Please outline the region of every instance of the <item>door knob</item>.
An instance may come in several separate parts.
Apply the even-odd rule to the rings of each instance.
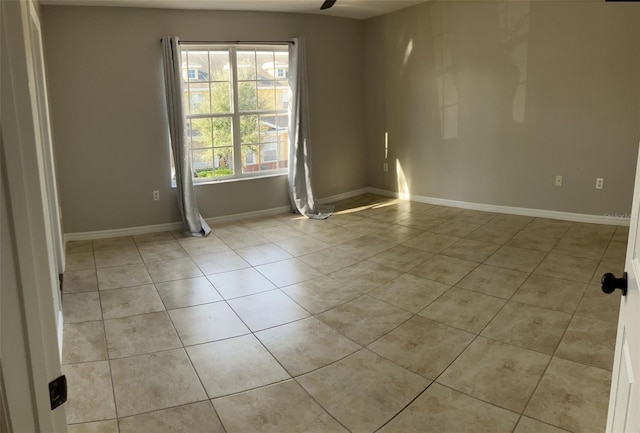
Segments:
[[[622,291],[622,295],[626,297],[627,291],[627,272],[624,273],[622,278],[617,278],[611,273],[605,273],[602,278],[601,283],[602,291],[607,294],[613,293],[616,289],[620,289]]]

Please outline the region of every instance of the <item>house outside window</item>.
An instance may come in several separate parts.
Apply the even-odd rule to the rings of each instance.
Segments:
[[[288,78],[288,45],[193,45],[182,43],[183,101],[187,119],[187,135],[195,181],[202,182],[283,173],[287,172],[289,151],[288,118],[289,85]]]

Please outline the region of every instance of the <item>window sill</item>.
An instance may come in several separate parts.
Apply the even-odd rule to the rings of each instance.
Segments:
[[[287,176],[289,171],[279,171],[281,172],[274,173],[254,175],[247,175],[235,177],[226,177],[215,179],[203,181],[196,181],[193,183],[194,187],[206,185],[213,185],[227,183],[231,183],[263,179],[276,177]],[[172,179],[171,185],[172,189],[177,187],[176,183]]]

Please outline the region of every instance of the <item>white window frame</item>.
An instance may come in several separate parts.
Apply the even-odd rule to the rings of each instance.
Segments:
[[[201,178],[193,178],[194,185],[223,182],[232,180],[253,179],[263,177],[281,176],[288,174],[288,168],[281,168],[242,173],[241,116],[288,115],[288,108],[278,108],[263,110],[239,111],[238,82],[238,73],[237,52],[245,50],[258,50],[262,49],[288,52],[288,42],[278,43],[258,44],[200,43],[181,42],[182,53],[190,51],[228,50],[230,73],[229,80],[231,88],[231,111],[226,113],[189,114],[190,101],[183,97],[183,105],[186,115],[187,122],[194,119],[200,119],[231,118],[232,128],[233,166],[234,174],[230,175]],[[274,81],[288,81],[289,77],[274,77]],[[188,71],[185,84],[190,82]],[[278,148],[278,142],[274,142],[275,147]],[[256,154],[260,154],[260,148],[258,148]],[[261,66],[255,65],[258,71]],[[256,82],[261,81],[256,76]],[[274,161],[261,161],[265,163]],[[186,94],[191,95],[190,90]],[[262,143],[257,143],[259,147]],[[276,162],[280,159],[276,158]]]

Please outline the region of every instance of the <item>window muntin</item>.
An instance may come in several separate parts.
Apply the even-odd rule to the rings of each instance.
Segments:
[[[284,44],[263,46],[233,45],[197,45],[182,44],[182,62],[184,94],[183,99],[187,120],[187,138],[191,152],[194,180],[198,182],[286,172],[288,165],[288,104],[289,100],[288,63],[288,46]]]

